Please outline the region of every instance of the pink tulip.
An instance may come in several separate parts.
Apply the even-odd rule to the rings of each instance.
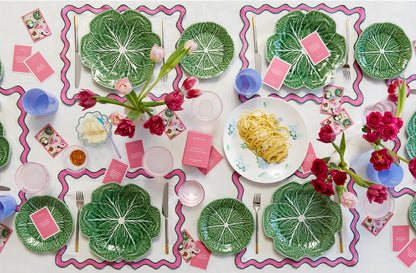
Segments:
[[[387,201],[387,187],[381,184],[371,184],[367,191],[367,197],[370,203],[371,203],[374,201],[380,204],[382,204],[386,199]]]
[[[122,136],[127,136],[130,138],[132,138],[134,136],[135,132],[135,124],[129,119],[126,118],[121,120],[120,121],[114,133],[114,134]]]
[[[188,51],[188,55],[189,54],[195,51],[196,50],[198,45],[197,44],[194,40],[189,40],[185,42],[184,49],[189,49]]]
[[[161,47],[156,44],[152,47],[152,48],[150,52],[150,59],[154,62],[160,62],[162,61],[165,54],[164,48]]]
[[[164,119],[160,116],[153,116],[145,122],[143,126],[145,129],[149,129],[149,130],[151,134],[162,135],[166,127]]]
[[[116,82],[115,87],[117,91],[121,94],[126,95],[130,93],[133,89],[133,88],[128,78],[126,77],[121,79],[120,79]]]
[[[324,143],[329,143],[333,142],[336,138],[336,134],[333,129],[329,124],[327,124],[322,127],[321,127],[320,131],[318,135],[320,137],[316,140],[323,142]]]
[[[395,79],[388,87],[388,99],[393,102],[397,102],[398,101],[399,91],[399,82],[401,86],[403,82],[400,78],[399,80]],[[410,95],[411,91],[410,87],[406,84],[407,92],[407,97]]]
[[[114,112],[109,115],[110,123],[111,121],[112,125],[116,126],[121,122],[119,121],[127,117],[127,115],[125,113],[121,112]]]
[[[95,106],[96,102],[96,98],[93,98],[93,96],[97,96],[96,94],[91,91],[87,89],[82,89],[76,96],[77,99],[81,101],[79,104],[81,107],[85,107],[81,110],[85,110],[94,106]]]
[[[166,95],[165,100],[165,102],[168,108],[172,111],[180,111],[184,109],[181,107],[184,102],[183,96],[179,90],[176,90]]]

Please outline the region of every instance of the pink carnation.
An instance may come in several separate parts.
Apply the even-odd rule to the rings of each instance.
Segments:
[[[347,208],[355,208],[357,202],[357,198],[353,193],[349,192],[344,192],[341,197],[340,200],[341,205]]]

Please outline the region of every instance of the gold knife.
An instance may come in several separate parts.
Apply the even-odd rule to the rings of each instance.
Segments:
[[[76,16],[74,16],[74,35],[75,51],[74,55],[75,59],[75,87],[77,88],[79,87],[81,70],[81,59],[79,51],[79,46],[78,27],[78,21]]]
[[[168,230],[168,217],[169,205],[168,207],[169,201],[169,186],[168,182],[166,182],[164,188],[162,206],[162,215],[164,216],[165,220],[165,253],[168,254],[169,254],[169,249]]]
[[[255,68],[261,75],[261,65],[262,63],[261,56],[258,51],[257,34],[256,27],[256,23],[255,16],[253,16],[252,19],[253,32],[254,48],[254,54]]]

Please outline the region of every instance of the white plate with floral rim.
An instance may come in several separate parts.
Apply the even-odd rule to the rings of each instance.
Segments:
[[[244,177],[250,180],[261,183],[274,183],[282,180],[293,174],[301,165],[306,155],[309,141],[308,142],[307,129],[305,123],[300,113],[291,105],[283,100],[269,97],[270,98],[254,98],[242,104],[232,112],[224,128],[223,143],[225,154],[228,161],[237,172]],[[291,145],[288,156],[283,162],[270,164],[250,150],[239,135],[237,124],[241,114],[246,111],[254,111],[261,110],[269,114],[274,113],[279,121],[280,125],[287,127],[290,133],[290,137],[288,141]]]

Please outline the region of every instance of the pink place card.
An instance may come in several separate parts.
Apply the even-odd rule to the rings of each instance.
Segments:
[[[331,126],[337,135],[341,133],[350,127],[354,124],[352,120],[347,112],[344,108],[342,108],[339,113],[338,115],[332,115],[323,121],[321,124],[323,126],[327,124]]]
[[[211,146],[211,149],[207,168],[203,168],[199,167],[198,169],[205,175],[213,169],[223,158],[223,157],[214,146]]]
[[[413,239],[398,255],[397,257],[408,267],[410,267],[416,260],[416,239]]]
[[[208,265],[211,254],[211,250],[207,249],[203,242],[199,241],[197,241],[196,244],[200,251],[195,257],[193,257],[190,263],[190,265],[198,268],[206,270]]]
[[[389,221],[392,218],[393,214],[392,212],[388,212],[385,216],[379,219],[374,219],[370,217],[367,216],[363,222],[362,221],[362,226],[363,226],[370,232],[374,235],[376,236],[379,234]]]
[[[43,239],[44,240],[58,233],[60,230],[57,224],[53,218],[48,208],[46,206],[41,209],[31,214],[30,217],[33,223]]]
[[[344,89],[343,87],[336,86],[330,85],[328,85],[324,87],[323,92],[323,96],[320,111],[322,113],[332,115],[339,115],[341,108]]]
[[[330,56],[330,53],[326,46],[319,35],[317,31],[315,31],[303,39],[302,38],[301,43],[310,58],[315,65],[319,63],[325,59]]]
[[[128,167],[128,165],[115,159],[112,159],[112,160],[109,167],[106,172],[105,175],[103,182],[105,185],[105,183],[114,182],[121,184],[122,181],[127,171]]]
[[[18,72],[29,73],[30,71],[29,69],[24,62],[24,60],[31,56],[32,52],[32,46],[15,45],[14,48],[13,60],[12,69],[13,72]]]
[[[39,8],[35,10],[30,12],[21,17],[34,43],[42,39],[51,35],[51,32]]]
[[[314,160],[317,158],[315,152],[311,143],[309,143],[307,153],[303,162],[301,166],[301,170],[303,173],[307,173],[311,171],[312,165]]]
[[[44,58],[40,53],[41,52],[38,52],[33,55],[24,61],[24,62],[27,66],[32,72],[39,80],[41,82],[42,82],[52,75],[54,71]]]
[[[267,70],[264,77],[263,78],[263,83],[264,83],[277,90],[279,90],[285,79],[290,69],[291,65],[280,58],[274,57]]]
[[[136,141],[126,142],[125,145],[127,153],[129,164],[131,169],[141,167],[142,165],[142,160],[144,153],[144,149],[142,140],[138,140]]]
[[[210,155],[212,139],[212,135],[204,133],[193,131],[189,131],[188,133],[182,160],[182,164],[187,165],[204,168],[207,168],[208,166]]]
[[[400,251],[409,241],[409,225],[399,225],[397,226],[392,226],[392,239],[393,251]]]
[[[194,258],[200,251],[196,243],[187,230],[182,230],[181,232],[182,238],[182,242],[179,244],[178,249],[179,254],[181,255],[185,262],[189,263],[193,257]]]

